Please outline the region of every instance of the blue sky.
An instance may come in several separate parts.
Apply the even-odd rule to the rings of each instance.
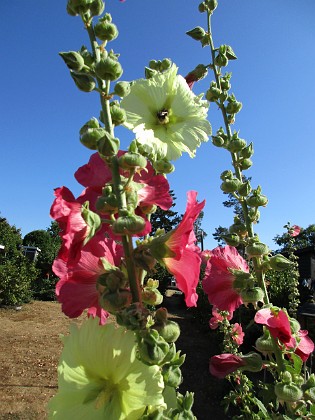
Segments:
[[[269,199],[269,205],[261,210],[261,221],[255,230],[262,240],[275,249],[272,238],[283,231],[283,226],[287,221],[305,227],[314,222],[314,196],[315,162],[314,145],[315,121],[314,114],[315,92],[314,74],[315,50],[315,2],[311,0],[221,0],[213,18],[213,34],[216,46],[230,44],[239,58],[226,69],[232,72],[232,91],[243,104],[243,108],[236,121],[235,130],[240,130],[240,136],[254,143],[254,166],[245,174],[252,177],[252,186],[260,185]],[[88,39],[80,19],[67,15],[65,9],[66,1],[2,0],[0,6],[2,21],[0,32],[2,43],[0,125],[2,151],[0,155],[1,181],[1,216],[21,229],[23,236],[34,229],[46,229],[50,224],[49,210],[53,199],[53,189],[64,184],[78,196],[82,189],[72,176],[77,168],[88,161],[90,152],[79,143],[78,134],[80,127],[93,116],[99,116],[99,99],[96,93],[85,94],[76,89],[58,52],[80,49],[81,45],[88,45]],[[124,3],[114,0],[107,0],[106,8],[119,28],[120,35],[110,46],[119,54],[124,70],[122,81],[143,77],[145,65],[152,59],[170,58],[179,66],[179,73],[185,75],[198,64],[209,64],[209,51],[185,35],[186,31],[198,25],[206,27],[205,15],[198,12],[198,0],[128,0]],[[199,199],[207,199],[203,227],[208,234],[205,244],[209,249],[217,245],[211,236],[217,226],[229,226],[232,222],[232,212],[221,205],[225,198],[220,189],[219,173],[230,168],[230,157],[226,151],[214,147],[210,141],[199,148],[195,160],[185,156],[176,162],[176,171],[167,178],[177,197],[176,211],[184,213],[187,190],[197,189]],[[209,110],[209,119],[215,132],[222,124],[220,112],[212,105]],[[133,136],[125,129],[119,129],[116,134],[121,138],[122,148],[126,148]],[[196,93],[205,92],[213,78],[209,77],[194,87]]]

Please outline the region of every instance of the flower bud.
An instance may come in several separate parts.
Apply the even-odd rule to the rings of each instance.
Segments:
[[[96,210],[100,213],[107,213],[114,214],[118,212],[118,201],[116,196],[113,192],[105,197],[101,196],[97,198],[95,206],[96,206]]]
[[[245,181],[247,182],[241,183],[241,184],[238,188],[238,192],[241,196],[245,197],[251,192],[251,188],[250,181]]]
[[[251,142],[249,145],[243,148],[240,152],[240,157],[247,159],[251,157],[254,153],[253,145]]]
[[[80,54],[84,60],[84,64],[89,67],[91,67],[93,65],[94,61],[93,55],[91,54],[85,46],[82,46],[80,50]]]
[[[124,273],[120,270],[116,268],[113,268],[104,273],[98,278],[97,283],[105,287],[112,293],[124,288],[127,284],[127,279]]]
[[[161,293],[160,293],[158,289],[149,287],[144,287],[142,291],[142,299],[145,304],[155,306],[160,305],[163,301],[163,297]]]
[[[219,147],[223,147],[225,143],[224,139],[220,136],[212,136],[212,142],[214,146]]]
[[[207,91],[205,96],[208,101],[210,102],[214,102],[218,100],[222,92],[221,91],[217,86],[216,82],[211,82],[210,87]]]
[[[223,192],[228,193],[234,192],[237,191],[237,190],[241,184],[241,182],[236,178],[232,178],[234,179],[228,179],[223,182],[220,187]]]
[[[259,221],[260,217],[260,213],[258,209],[256,208],[250,208],[248,212],[248,215],[251,222],[256,223]]]
[[[273,342],[269,332],[267,328],[264,328],[264,332],[263,336],[259,337],[256,341],[255,346],[256,349],[264,355],[270,354],[274,352]]]
[[[167,364],[163,366],[162,371],[163,379],[165,384],[171,387],[176,388],[182,383],[182,376],[180,368],[178,366],[174,366],[169,364]]]
[[[118,152],[120,144],[119,139],[114,137],[109,133],[105,130],[104,136],[98,140],[97,145],[97,149],[101,156],[108,157],[115,156]]]
[[[91,16],[98,16],[102,14],[104,10],[105,6],[104,1],[102,0],[93,0],[92,4],[90,6],[90,10]]]
[[[289,384],[282,382],[278,382],[275,386],[274,390],[277,397],[280,401],[289,403],[298,401],[299,400],[303,397],[303,393],[301,389],[295,384],[293,383],[289,383]]]
[[[220,53],[215,57],[214,64],[220,67],[224,67],[228,65],[228,59],[226,55],[222,53]]]
[[[239,112],[242,108],[242,103],[238,101],[233,97],[229,97],[228,99],[228,103],[226,107],[226,112],[230,114],[235,114]]]
[[[306,390],[311,388],[315,388],[315,375],[313,372],[309,377],[305,384],[302,387],[303,390]]]
[[[139,233],[145,228],[145,220],[140,216],[134,215],[130,215],[128,216],[122,216],[118,217],[114,223],[113,221],[112,228],[112,229],[115,234],[122,235],[131,235]]]
[[[140,208],[142,213],[147,215],[155,213],[157,209],[157,206],[152,204],[153,205],[144,205],[140,204],[139,206]]]
[[[249,169],[252,165],[253,163],[251,159],[243,159],[240,163],[239,165],[241,170],[245,170]]]
[[[145,168],[147,165],[147,161],[145,157],[138,153],[126,152],[128,153],[126,153],[119,157],[118,162],[119,166],[123,169],[127,170],[131,170],[133,169],[135,170],[140,168],[141,169]]]
[[[85,63],[83,58],[80,54],[80,53],[73,51],[69,51],[71,52],[60,52],[59,54],[64,61],[68,68],[71,70],[79,72],[83,67]]]
[[[104,137],[106,130],[103,128],[86,128],[86,126],[83,126],[80,131],[80,142],[86,147],[92,150],[97,150],[97,145],[100,138]]]
[[[169,345],[159,334],[155,329],[151,329],[139,333],[139,344],[138,342],[139,349],[139,354],[142,361],[147,364],[152,365],[157,364],[157,365],[161,363],[167,354],[169,350]]]
[[[75,16],[78,14],[84,14],[88,12],[92,2],[91,0],[68,0],[67,7],[67,11],[71,16]]]
[[[115,313],[120,310],[128,306],[132,301],[132,297],[131,292],[127,289],[120,289],[112,293],[103,293],[100,299],[100,306],[107,311],[114,314]]]
[[[148,320],[150,314],[149,310],[143,306],[140,302],[136,302],[129,305],[129,306],[123,309],[116,314],[117,323],[120,325],[123,325],[128,329],[135,331],[143,330],[147,328]]]
[[[133,258],[137,266],[140,267],[149,272],[151,272],[154,267],[156,263],[156,259],[152,256],[149,249],[147,249],[144,245],[140,245],[134,250],[133,254]]]
[[[270,250],[266,244],[259,242],[254,242],[246,246],[245,251],[249,258],[255,257],[259,257],[270,254]]]
[[[166,174],[172,173],[175,169],[174,165],[169,161],[166,159],[161,159],[163,160],[158,160],[154,162],[153,161],[153,166],[157,173]]]
[[[80,90],[85,92],[89,92],[93,91],[96,85],[94,78],[91,76],[84,74],[77,73],[73,71],[70,71],[70,74],[76,85]]]
[[[252,352],[242,356],[243,363],[244,361],[246,365],[243,369],[252,372],[257,372],[261,371],[263,364],[262,358],[261,357],[258,353]]]
[[[246,140],[239,138],[236,133],[236,135],[233,135],[230,141],[227,145],[227,149],[232,153],[240,152],[246,145]]]
[[[264,195],[260,193],[261,189],[259,186],[256,190],[253,190],[253,192],[251,196],[247,198],[247,204],[251,207],[266,206],[268,202],[268,198]]]
[[[94,31],[97,38],[98,38],[102,41],[111,41],[117,38],[119,33],[116,25],[108,21],[105,16],[104,17],[100,19],[98,23],[94,26]]]
[[[199,4],[198,9],[200,13],[203,13],[207,11],[207,7],[205,3],[206,2],[203,2]]]
[[[166,58],[162,60],[160,67],[160,71],[164,71],[169,69],[172,65],[172,60],[171,60],[167,58]]]
[[[116,83],[114,89],[114,93],[118,96],[122,98],[126,97],[130,92],[130,83],[125,81],[121,81]]]
[[[157,71],[148,67],[145,67],[145,75],[146,79],[150,79],[157,74]]]
[[[225,241],[227,245],[237,247],[240,243],[240,238],[236,233],[234,234],[221,235],[221,238]]]
[[[176,342],[180,335],[180,328],[179,326],[176,322],[168,320],[164,323],[157,323],[152,326],[152,328],[156,329],[159,333],[165,340],[165,341],[169,343]]]
[[[272,256],[269,260],[270,267],[274,270],[278,271],[282,271],[287,269],[291,267],[293,263],[282,255],[281,254],[277,254],[277,255]]]
[[[202,39],[206,33],[204,29],[202,27],[198,26],[193,29],[189,31],[186,32],[186,34],[195,40],[202,40]]]
[[[263,290],[261,288],[257,287],[253,287],[253,288],[241,290],[240,294],[244,304],[246,305],[250,303],[252,303],[256,308],[257,303],[260,302],[264,302],[265,295]]]
[[[119,79],[123,73],[122,67],[118,61],[112,58],[108,57],[107,57],[96,64],[95,69],[95,71],[98,77],[104,80],[108,80],[113,81]]]
[[[123,124],[126,120],[126,113],[124,109],[114,103],[111,103],[110,107],[110,111],[112,122],[115,126],[117,126]]]
[[[235,218],[234,220],[234,224],[229,227],[229,233],[233,234],[235,233],[242,237],[246,235],[247,235],[247,228],[245,224],[241,222],[238,218]]]

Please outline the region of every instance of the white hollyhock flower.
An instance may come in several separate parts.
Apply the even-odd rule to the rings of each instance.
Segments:
[[[127,113],[127,118],[124,125],[135,133],[137,141],[145,151],[153,153],[157,159],[165,158],[169,160],[174,160],[180,157],[183,152],[187,152],[191,158],[195,156],[196,149],[203,142],[207,141],[211,131],[211,126],[207,119],[208,103],[197,96],[191,91],[185,79],[177,73],[177,67],[173,64],[170,69],[162,74],[158,73],[149,79],[141,79],[132,84],[129,95],[122,100],[121,105]]]
[[[134,333],[126,330],[122,327],[116,327],[110,323],[101,326],[98,319],[88,318],[79,329],[76,325],[71,325],[71,334],[64,339],[64,347],[58,369],[58,381],[59,389],[57,395],[53,397],[49,403],[49,418],[57,419],[96,420],[100,419],[131,420],[141,418],[147,406],[166,407],[162,394],[164,387],[162,375],[158,366],[147,366],[136,358],[136,339]]]

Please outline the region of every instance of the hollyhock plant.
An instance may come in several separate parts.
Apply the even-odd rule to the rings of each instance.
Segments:
[[[290,236],[294,237],[299,235],[301,231],[301,229],[298,225],[295,225],[291,226],[291,228],[289,232]]]
[[[257,312],[254,319],[256,323],[264,325],[267,327],[272,337],[278,340],[288,348],[295,348],[296,344],[296,340],[292,334],[291,327],[288,315],[284,310],[274,307],[261,309]]]
[[[208,296],[209,302],[222,311],[227,311],[232,314],[243,302],[238,291],[234,287],[234,282],[236,278],[230,269],[239,270],[248,273],[249,269],[247,264],[234,247],[228,246],[223,247],[218,247],[211,251],[211,256],[207,263],[205,275],[202,283],[203,289]]]
[[[184,151],[194,158],[196,149],[201,143],[207,141],[211,131],[211,124],[206,120],[208,104],[193,94],[184,78],[177,74],[177,67],[173,65],[163,73],[156,73],[151,78],[137,80],[131,87],[130,93],[120,102],[127,115],[127,119],[124,125],[135,133],[137,142],[145,148],[150,148],[153,155],[170,160],[178,159]]]
[[[232,328],[231,335],[232,340],[238,345],[240,345],[243,343],[244,335],[245,335],[240,324],[236,323],[234,323]]]
[[[71,318],[79,317],[85,309],[88,309],[88,314],[92,316],[98,316],[104,324],[108,315],[99,305],[100,294],[96,287],[97,281],[106,271],[102,259],[104,259],[110,264],[114,266],[120,264],[122,255],[122,247],[109,238],[105,238],[101,231],[96,235],[82,248],[79,260],[74,264],[70,265],[59,257],[54,261],[53,268],[54,273],[60,278],[56,286],[56,293],[58,301],[62,304],[62,311]]]
[[[110,323],[100,327],[98,320],[90,318],[83,323],[79,329],[76,324],[71,326],[70,336],[64,338],[64,347],[58,367],[58,392],[51,400],[49,404],[49,418],[56,419],[75,418],[96,419],[140,419],[147,406],[165,406],[162,392],[164,388],[163,379],[159,367],[146,365],[137,359],[136,338],[134,333],[126,330],[122,327],[116,327]]]
[[[149,246],[150,251],[154,258],[158,259],[166,267],[169,272],[175,276],[178,288],[184,292],[186,305],[190,307],[195,306],[198,298],[196,290],[199,278],[201,259],[200,252],[197,253],[195,243],[196,239],[193,231],[194,223],[205,204],[205,201],[200,203],[196,202],[197,192],[190,190],[187,194],[188,199],[185,213],[182,220],[176,228],[164,235],[159,236],[152,240]]]

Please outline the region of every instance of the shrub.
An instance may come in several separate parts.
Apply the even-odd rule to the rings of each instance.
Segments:
[[[23,255],[17,255],[14,259],[4,260],[0,266],[0,305],[19,305],[28,302],[32,299],[31,284],[38,274],[38,272],[34,265],[27,260]]]

